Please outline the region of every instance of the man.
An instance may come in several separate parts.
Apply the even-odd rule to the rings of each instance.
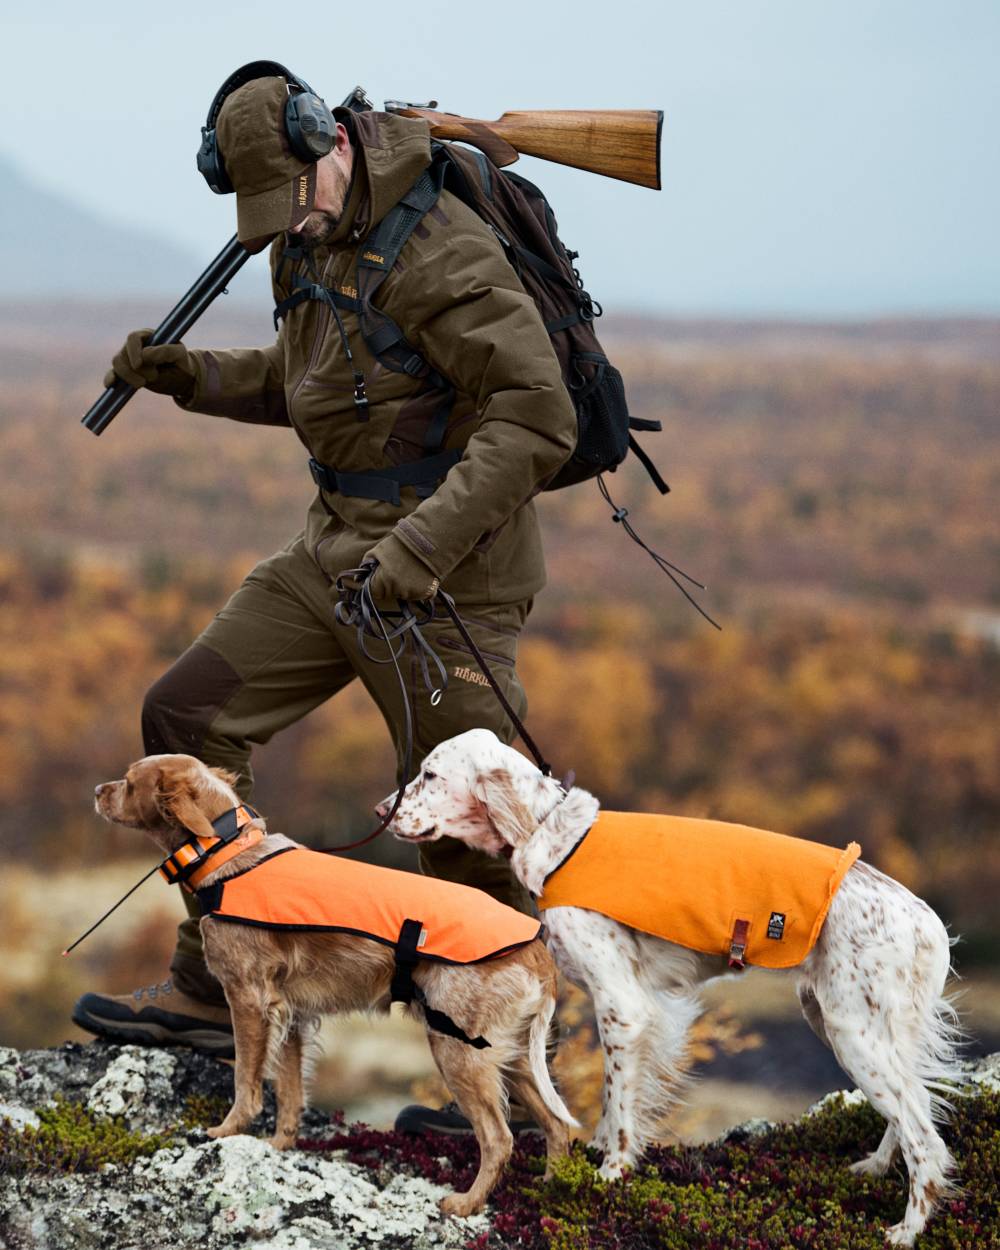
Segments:
[[[147,694],[141,722],[146,753],[185,752],[237,773],[242,798],[252,791],[251,750],[359,677],[385,716],[402,765],[404,710],[394,668],[368,661],[353,630],[335,622],[336,576],[370,558],[378,562],[370,584],[376,603],[429,599],[442,585],[451,595],[516,710],[526,705],[515,669],[517,638],[545,575],[532,496],[569,456],[576,441],[576,417],[541,318],[486,224],[447,190],[421,221],[378,291],[377,306],[398,324],[408,344],[455,390],[450,410],[428,378],[386,368],[370,354],[352,310],[359,252],[370,231],[411,187],[430,162],[429,129],[424,120],[338,110],[334,148],[313,165],[292,154],[284,131],[286,80],[274,77],[253,80],[227,97],[217,120],[218,146],[237,195],[238,238],[256,251],[273,239],[270,260],[277,303],[314,281],[340,298],[309,298],[286,310],[275,343],[265,348],[221,351],[145,346],[149,331],[134,331],[113,363],[113,372],[131,384],[171,395],[186,410],[292,428],[324,471],[303,532],[255,568],[206,630]],[[181,925],[169,981],[127,996],[85,994],[75,1008],[74,1020],[89,1031],[120,1041],[197,1045],[224,1055],[233,1051],[225,997],[204,963],[195,912]],[[414,717],[414,767],[440,740],[479,725],[510,741],[514,729],[444,614],[425,626],[425,638],[448,664],[449,689],[436,707],[416,680],[419,665],[404,665]],[[525,911],[530,902],[505,866],[446,839],[420,850],[423,871],[479,887]],[[436,425],[437,446],[461,458],[448,469],[428,457],[428,430]],[[418,485],[398,485],[402,465]]]

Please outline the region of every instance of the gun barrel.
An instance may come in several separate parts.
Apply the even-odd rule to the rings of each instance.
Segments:
[[[152,346],[180,341],[227,285],[251,255],[233,236],[156,329],[149,341]],[[106,389],[81,420],[83,425],[96,435],[100,435],[134,395],[136,388],[117,378],[115,383]]]

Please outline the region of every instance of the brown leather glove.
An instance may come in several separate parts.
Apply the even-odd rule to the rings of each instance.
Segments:
[[[365,556],[365,560],[373,559],[378,563],[369,583],[373,600],[378,604],[394,604],[397,599],[416,601],[432,599],[439,588],[440,583],[436,574],[414,554],[394,533],[390,532]]]
[[[130,332],[123,346],[113,359],[111,368],[105,376],[104,385],[109,388],[119,378],[137,388],[144,387],[157,393],[166,394],[182,399],[191,399],[194,393],[197,374],[192,355],[183,344],[177,343],[154,346],[145,345],[154,332],[150,327]]]

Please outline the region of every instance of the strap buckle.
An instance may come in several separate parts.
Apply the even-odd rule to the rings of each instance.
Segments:
[[[729,949],[728,968],[740,971],[746,969],[745,956],[749,933],[749,920],[739,919],[735,921]]]
[[[317,486],[330,493],[337,493],[338,488],[336,480],[336,474],[326,465],[312,457],[309,458],[308,465],[312,477]]]

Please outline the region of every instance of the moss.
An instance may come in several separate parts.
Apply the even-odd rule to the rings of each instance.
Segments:
[[[139,1157],[152,1154],[170,1143],[170,1133],[145,1135],[128,1130],[121,1117],[107,1118],[97,1117],[82,1104],[58,1098],[54,1106],[43,1108],[37,1112],[39,1126],[17,1129],[8,1118],[0,1122],[0,1172],[11,1174],[65,1172],[95,1172],[106,1164],[129,1165]]]
[[[221,1123],[230,1109],[231,1099],[221,1096],[194,1094],[185,1099],[184,1111],[180,1124],[181,1130],[190,1130],[198,1128],[207,1128]]]
[[[154,1134],[143,1134],[128,1130],[122,1118],[97,1117],[82,1104],[58,1098],[55,1105],[38,1111],[39,1127],[19,1129],[8,1119],[0,1120],[0,1173],[21,1174],[28,1172],[94,1172],[107,1163],[126,1165],[143,1156],[150,1155],[170,1144],[176,1133],[218,1124],[228,1112],[230,1100],[224,1097],[195,1094],[186,1098],[180,1122]]]

